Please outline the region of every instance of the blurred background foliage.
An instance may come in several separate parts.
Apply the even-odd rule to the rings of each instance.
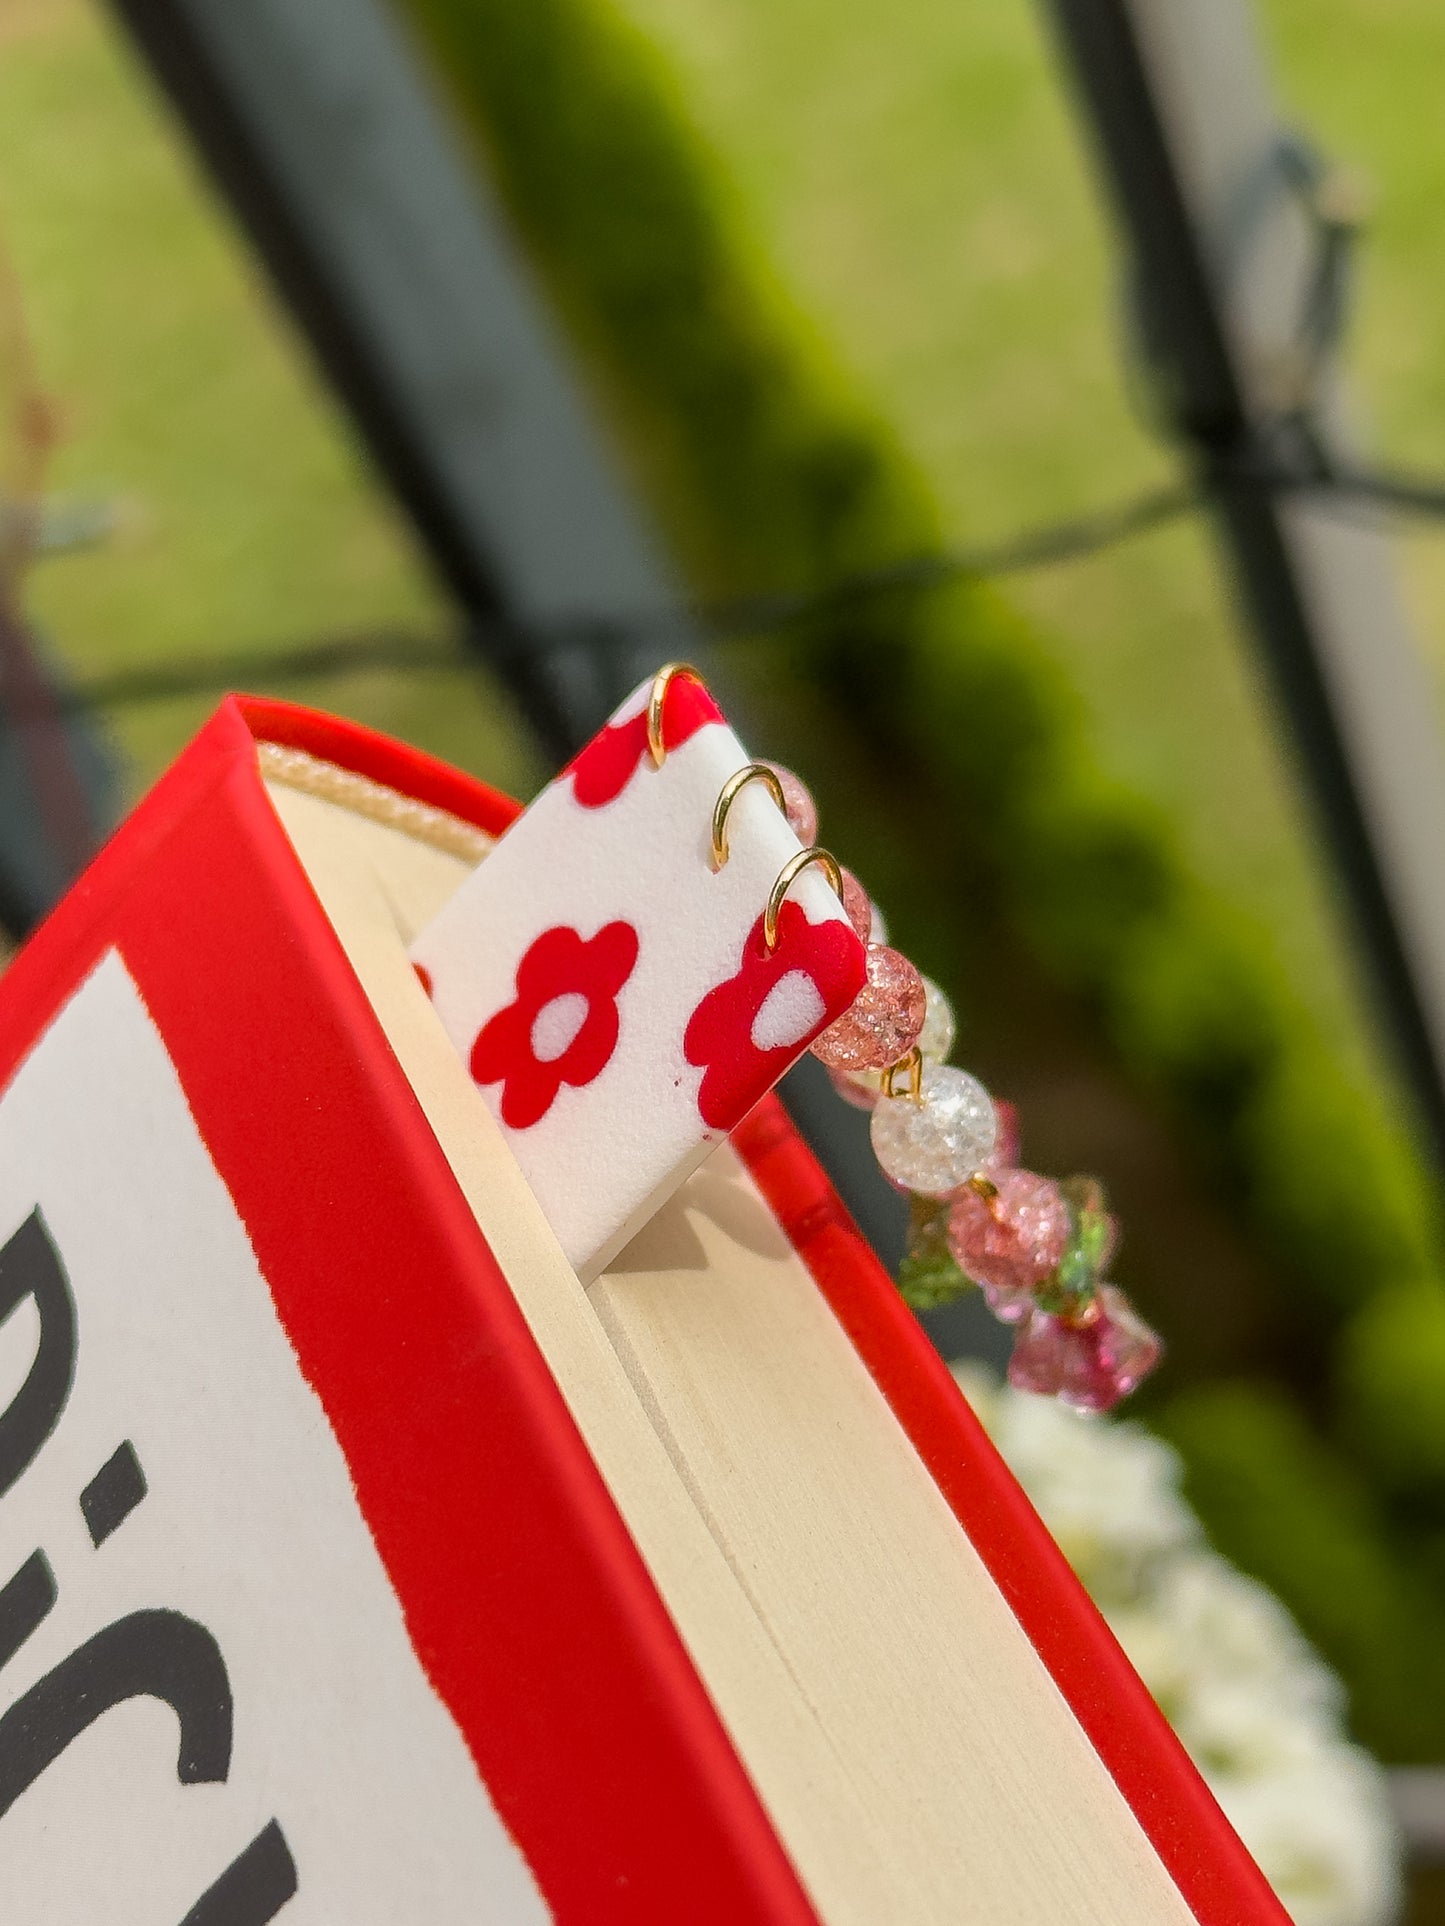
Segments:
[[[991,585],[893,597],[729,647],[720,660],[760,748],[800,767],[821,799],[828,841],[870,882],[901,945],[953,993],[963,1020],[959,1057],[1022,1107],[1030,1163],[1102,1175],[1127,1225],[1119,1278],[1170,1339],[1170,1360],[1140,1408],[1184,1453],[1193,1501],[1223,1551],[1276,1589],[1351,1686],[1356,1732],[1390,1760],[1445,1760],[1445,1270],[1437,1186],[1420,1162],[1292,769],[1203,521],[1189,521],[1089,560]],[[820,586],[867,565],[985,539],[1122,496],[1174,470],[1127,363],[1116,260],[1038,9],[1027,1],[610,0],[401,0],[565,323],[625,461],[699,596]],[[88,0],[13,0],[0,20],[0,214],[46,382],[62,406],[55,487],[117,505],[105,543],[37,565],[31,612],[77,672],[391,626],[440,632],[446,604],[132,58]],[[1378,188],[1353,354],[1384,442],[1399,457],[1445,467],[1445,328],[1433,253],[1445,155],[1431,139],[1445,16],[1422,0],[1266,0],[1284,94],[1327,148],[1363,163]],[[373,672],[295,692],[411,738],[526,793],[542,773],[506,699],[478,673],[422,677]],[[210,706],[202,699],[119,713],[113,726],[138,784],[156,773]],[[1422,641],[1445,670],[1445,534],[1413,530],[1399,544]]]
[[[100,672],[214,650],[291,645],[317,637],[399,628],[442,629],[446,609],[407,530],[365,467],[354,441],[186,148],[183,136],[106,12],[89,0],[14,0],[0,11],[0,238],[12,258],[40,368],[61,419],[49,480],[57,495],[112,504],[119,524],[106,542],[35,566],[30,611],[78,672]],[[444,684],[370,675],[298,688],[298,699],[339,705],[377,726],[437,743],[440,753],[479,759],[524,790],[538,773],[523,735],[498,695],[464,673]],[[153,778],[215,704],[205,696],[121,715],[115,729],[139,785]]]

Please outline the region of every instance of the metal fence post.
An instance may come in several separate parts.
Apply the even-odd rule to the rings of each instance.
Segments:
[[[1346,465],[1354,454],[1351,413],[1335,368],[1310,365],[1300,327],[1317,269],[1317,226],[1289,178],[1299,152],[1279,123],[1245,0],[1048,0],[1128,242],[1168,403],[1201,471],[1245,606],[1293,735],[1374,986],[1439,1161],[1445,1162],[1445,772],[1436,700],[1408,634],[1385,531],[1362,509],[1347,517],[1323,489],[1281,490],[1269,472],[1276,460]]]

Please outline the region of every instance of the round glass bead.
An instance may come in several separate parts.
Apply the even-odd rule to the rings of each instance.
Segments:
[[[1031,1304],[1033,1287],[1057,1266],[1068,1242],[1072,1226],[1069,1209],[1054,1182],[1023,1169],[994,1170],[989,1174],[996,1191],[991,1198],[965,1185],[954,1201],[949,1215],[949,1243],[960,1269],[983,1288],[996,1315],[1009,1322],[1016,1321]]]
[[[1112,1259],[1117,1243],[1117,1222],[1106,1210],[1103,1189],[1093,1178],[1077,1177],[1066,1179],[1058,1188],[1070,1212],[1070,1233],[1052,1274],[1042,1281],[1036,1295],[1043,1310],[1056,1314],[1077,1316],[1093,1299],[1097,1286]]]
[[[926,994],[921,976],[907,958],[885,946],[872,945],[867,952],[865,982],[850,1008],[814,1041],[811,1051],[829,1068],[842,1070],[885,1069],[906,1057],[916,1043],[926,1015]]]
[[[873,918],[872,904],[867,892],[851,871],[843,868],[841,872],[842,880],[842,902],[845,913],[861,941],[868,945],[872,940]]]
[[[1002,1323],[1012,1325],[1021,1323],[1036,1307],[1036,1300],[1030,1287],[1001,1287],[991,1284],[984,1284],[980,1287],[989,1311]]]
[[[910,1200],[907,1244],[897,1272],[897,1285],[905,1301],[916,1310],[936,1309],[963,1296],[972,1287],[952,1257],[947,1238],[948,1202],[914,1195]]]
[[[778,778],[784,797],[784,812],[789,826],[804,847],[812,847],[816,843],[819,824],[816,806],[809,790],[796,774],[781,764],[769,761],[765,764]]]
[[[1021,1141],[1017,1106],[1005,1099],[996,1099],[995,1105],[998,1127],[998,1134],[994,1152],[988,1166],[990,1171],[1000,1168],[1011,1168],[1018,1165],[1021,1157]]]
[[[882,1092],[883,1072],[870,1070],[831,1073],[849,1086],[852,1094],[846,1099],[859,1107],[871,1110],[876,1104]]]
[[[927,1002],[924,1024],[918,1040],[918,1047],[926,1060],[942,1063],[947,1059],[953,1047],[956,1029],[953,1009],[945,993],[937,983],[925,976],[923,979]]]
[[[875,1155],[886,1175],[906,1190],[937,1197],[948,1196],[985,1165],[995,1145],[997,1125],[993,1104],[984,1086],[968,1073],[949,1065],[924,1066],[919,1099],[906,1095],[881,1098],[871,1115],[870,1132]]]
[[[873,1071],[844,1071],[829,1069],[828,1074],[836,1092],[848,1104],[862,1110],[872,1110],[879,1100],[881,1093],[880,1073]]]

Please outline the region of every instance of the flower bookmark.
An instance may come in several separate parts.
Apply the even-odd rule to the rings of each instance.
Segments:
[[[635,693],[563,773],[544,790],[413,943],[410,955],[446,1029],[508,1141],[571,1262],[585,1282],[604,1268],[661,1203],[824,1029],[851,1006],[865,978],[865,949],[842,905],[839,868],[825,850],[805,849],[783,811],[788,799],[775,772],[750,760],[697,675],[674,665]]]

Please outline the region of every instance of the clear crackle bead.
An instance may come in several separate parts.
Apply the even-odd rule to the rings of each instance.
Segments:
[[[965,1186],[951,1204],[948,1241],[961,1270],[983,1288],[991,1309],[1005,1322],[1017,1322],[1032,1307],[1034,1287],[1053,1272],[1064,1255],[1073,1227],[1070,1211],[1056,1183],[1024,1169],[992,1169],[989,1174],[993,1193]]]
[[[948,1235],[948,1200],[914,1196],[910,1201],[907,1246],[896,1276],[901,1296],[915,1311],[931,1310],[952,1302],[972,1288],[970,1280],[961,1272],[951,1252]]]
[[[904,955],[885,946],[873,945],[867,950],[865,982],[850,1008],[814,1040],[812,1053],[829,1068],[846,1071],[864,1069],[883,1070],[907,1057],[916,1043],[926,1015],[926,995],[921,975]]]
[[[924,975],[923,980],[926,996],[926,1012],[922,1029],[918,1039],[918,1047],[925,1060],[940,1063],[946,1061],[954,1045],[956,1030],[954,1012],[946,994],[936,982]]]
[[[881,1096],[881,1075],[874,1071],[844,1071],[829,1069],[828,1074],[836,1093],[848,1104],[858,1109],[872,1111]]]
[[[885,1174],[902,1188],[930,1197],[946,1197],[986,1164],[996,1144],[997,1123],[993,1103],[983,1085],[969,1073],[948,1065],[924,1064],[919,1096],[882,1097],[871,1114],[870,1131],[874,1153]]]
[[[1122,1292],[1103,1284],[1084,1317],[1074,1322],[1034,1308],[1020,1327],[1008,1369],[1009,1382],[1017,1388],[1037,1394],[1053,1396],[1081,1411],[1108,1412],[1132,1391],[1154,1367],[1163,1351],[1161,1341],[1136,1313]]]

